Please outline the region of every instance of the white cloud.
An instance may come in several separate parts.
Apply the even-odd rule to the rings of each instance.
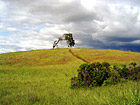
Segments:
[[[130,42],[133,44],[140,44],[140,40],[136,40],[134,41]]]
[[[0,29],[4,28],[4,26],[2,25],[0,25]]]
[[[8,30],[6,31],[16,31],[17,29],[12,27],[10,27],[6,29]]]

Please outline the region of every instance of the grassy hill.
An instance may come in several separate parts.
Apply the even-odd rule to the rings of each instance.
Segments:
[[[115,86],[98,87],[91,89],[70,89],[70,79],[77,75],[77,70],[80,64],[85,63],[82,59],[91,63],[94,62],[103,62],[105,61],[117,65],[128,64],[132,62],[136,62],[140,65],[140,53],[133,52],[127,51],[112,50],[108,50],[102,49],[103,50],[95,49],[70,49],[74,54],[70,53],[69,49],[51,49],[47,50],[39,50],[31,51],[19,52],[0,54],[0,104],[5,105],[33,105],[31,104],[42,105],[44,104],[49,105],[104,105],[102,104],[122,105],[134,98],[133,97],[133,92],[137,84],[136,82],[130,81],[123,84],[113,85]],[[81,59],[76,58],[77,55]]]

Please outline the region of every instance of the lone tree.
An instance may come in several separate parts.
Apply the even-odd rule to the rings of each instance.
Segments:
[[[66,40],[69,48],[70,47],[71,47],[75,45],[75,40],[73,40],[73,38],[72,33],[66,33],[62,36],[64,37],[59,37],[58,40],[54,41],[53,48],[58,47],[58,43],[61,41]]]

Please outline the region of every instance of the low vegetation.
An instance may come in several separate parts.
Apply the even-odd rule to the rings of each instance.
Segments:
[[[110,64],[106,62],[101,63],[97,62],[98,63],[86,64],[82,64],[80,65],[78,71],[77,69],[78,73],[78,76],[73,78],[71,78],[71,84],[72,82],[71,86],[72,88],[89,87],[104,86],[109,84],[110,85],[116,84],[123,81],[130,80],[138,80],[136,81],[140,80],[140,66],[136,66],[137,64],[135,62],[130,64],[128,68],[124,64],[122,68],[116,66],[110,67]]]

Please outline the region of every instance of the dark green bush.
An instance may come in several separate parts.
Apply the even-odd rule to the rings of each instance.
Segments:
[[[138,66],[136,67],[137,64],[135,63],[131,63],[127,69],[127,66],[125,65],[124,64],[122,68],[116,67],[118,66],[110,67],[110,64],[106,62],[101,63],[97,62],[97,63],[88,64],[84,64],[80,65],[78,71],[77,69],[78,73],[78,76],[73,78],[71,78],[71,87],[73,88],[88,87],[103,86],[101,85],[115,84],[125,79],[125,80],[129,79],[130,80],[140,80],[140,66]]]
[[[110,84],[114,84],[118,83],[112,80],[114,79],[111,78],[106,79],[108,80],[104,80],[103,86],[105,86]]]

